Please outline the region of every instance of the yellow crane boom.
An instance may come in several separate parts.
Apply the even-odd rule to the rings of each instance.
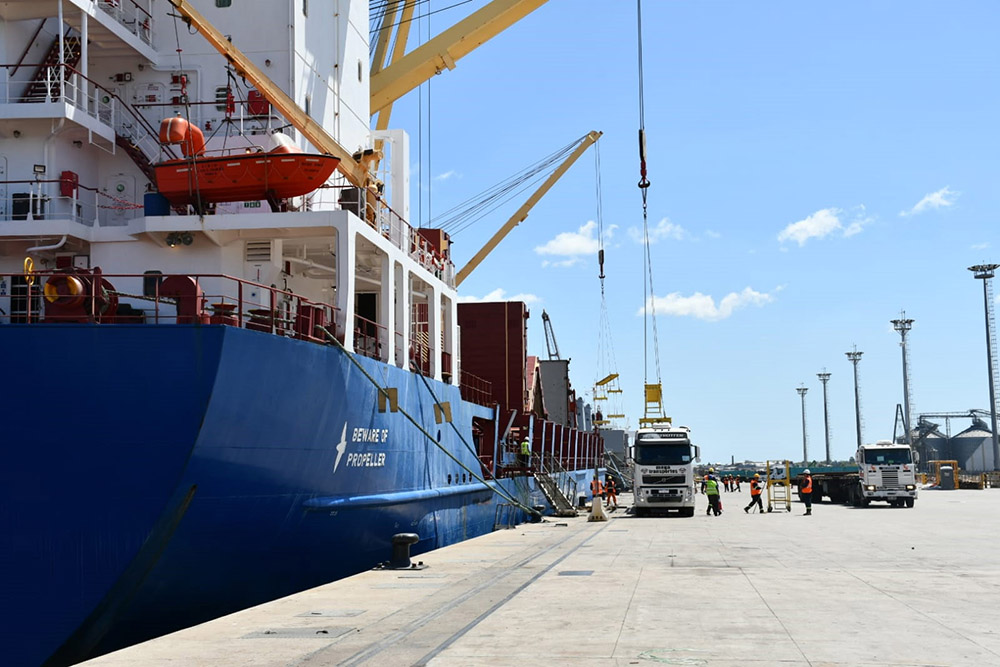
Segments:
[[[206,19],[186,0],[168,0],[188,24],[193,27],[218,51],[232,64],[238,74],[250,82],[317,150],[341,159],[337,169],[354,185],[361,188],[367,188],[371,180],[367,167],[355,159],[352,154],[339,144],[322,126],[309,116],[278,86],[259,68]]]
[[[370,80],[371,114],[378,112],[444,69],[454,69],[456,62],[548,1],[546,0],[494,0],[487,5],[398,60],[394,56],[392,65],[373,72]]]
[[[583,153],[603,135],[601,131],[591,131],[581,141],[579,145],[542,184],[474,256],[456,275],[456,286],[460,285],[468,276],[506,236],[510,231],[527,217],[531,209],[551,188]]]

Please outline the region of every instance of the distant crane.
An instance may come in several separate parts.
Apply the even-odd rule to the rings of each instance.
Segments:
[[[543,310],[542,314],[543,328],[544,328],[547,351],[549,360],[559,360],[561,359],[556,340],[550,319],[546,311]]]

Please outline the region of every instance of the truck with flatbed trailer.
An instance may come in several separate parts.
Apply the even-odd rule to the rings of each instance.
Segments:
[[[913,507],[917,496],[917,475],[912,448],[906,444],[896,444],[885,440],[872,444],[862,445],[857,451],[855,458],[857,471],[830,471],[816,470],[813,475],[813,501],[819,501],[824,496],[836,503],[847,503],[859,507],[867,507],[872,501],[885,502],[898,507]]]
[[[669,510],[678,512],[683,516],[693,516],[695,508],[695,464],[700,458],[700,449],[691,442],[690,429],[684,426],[674,427],[668,424],[656,424],[637,430],[634,441],[629,451],[633,478],[634,515],[638,517],[657,511]]]

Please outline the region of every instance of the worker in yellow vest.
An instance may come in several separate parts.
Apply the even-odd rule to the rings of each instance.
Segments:
[[[523,467],[528,468],[530,467],[531,451],[531,447],[530,442],[526,439],[524,439],[521,444],[521,448],[520,453],[521,453],[522,463]]]

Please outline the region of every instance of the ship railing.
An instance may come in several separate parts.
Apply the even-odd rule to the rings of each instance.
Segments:
[[[454,287],[455,270],[453,263],[434,248],[432,244],[407,222],[404,218],[391,208],[383,198],[379,197],[373,202],[365,202],[366,215],[362,217],[372,227],[423,267],[450,286]]]
[[[93,80],[66,64],[39,64],[21,64],[31,72],[38,68],[44,68],[44,76],[41,81],[44,85],[43,94],[31,93],[34,88],[35,79],[30,78],[5,79],[2,83],[0,103],[66,103],[80,110],[108,127],[112,126],[116,102],[115,97]],[[0,67],[13,68],[14,64],[0,64]]]
[[[418,339],[419,334],[411,336],[409,355],[411,363],[411,369],[425,376],[431,375],[431,350],[429,344]]]
[[[544,473],[548,474],[556,483],[559,488],[571,503],[575,503],[577,498],[577,491],[578,485],[576,480],[562,464],[557,457],[551,454],[545,454],[540,461],[540,470]]]
[[[356,353],[378,360],[387,361],[387,350],[388,330],[386,326],[355,314],[354,335],[354,348]]]
[[[146,44],[151,45],[151,40],[153,21],[151,14],[133,0],[98,0],[98,7]]]
[[[111,194],[97,188],[82,185],[69,177],[57,179],[10,180],[0,181],[1,190],[9,193],[7,197],[0,200],[0,221],[18,221],[31,222],[43,220],[70,220],[91,227],[98,224],[101,212],[111,213],[116,212],[124,216],[129,215],[123,212],[141,209],[142,205]],[[59,194],[51,194],[58,189]]]
[[[164,274],[154,271],[141,274],[106,274],[81,268],[66,267],[54,270],[0,274],[0,324],[49,323],[153,324],[218,324],[322,343],[328,343],[327,330],[343,341],[339,310],[333,305],[309,299],[288,291],[223,274]],[[113,314],[108,304],[117,300],[117,309]],[[102,288],[94,289],[100,275]],[[65,281],[66,276],[76,277],[75,281]],[[61,278],[49,285],[54,277]]]
[[[493,404],[492,391],[492,383],[484,379],[464,370],[460,370],[460,387],[462,398],[467,401],[479,404],[485,406],[489,406]]]

